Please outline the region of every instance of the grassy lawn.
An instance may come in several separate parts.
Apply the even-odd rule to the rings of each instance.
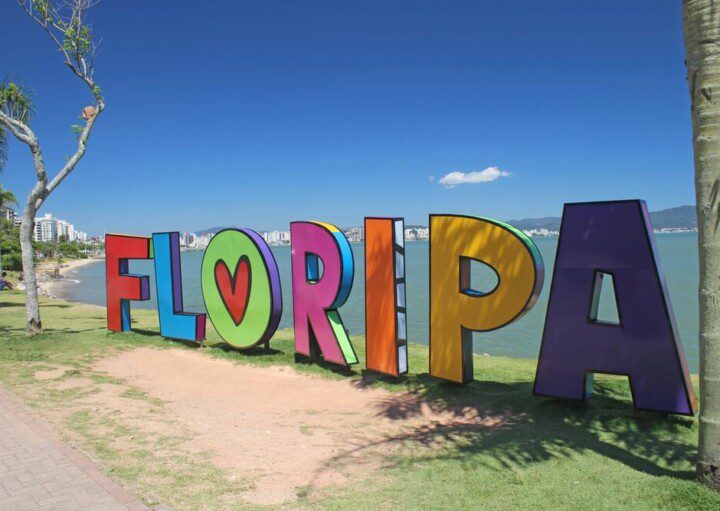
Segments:
[[[596,376],[595,395],[585,404],[532,396],[535,361],[483,356],[475,356],[475,382],[462,388],[427,376],[427,349],[420,345],[410,345],[410,376],[396,381],[363,373],[362,366],[351,372],[336,371],[313,364],[295,364],[290,331],[279,332],[268,354],[260,350],[247,354],[225,349],[210,326],[207,354],[240,364],[292,365],[299,371],[335,378],[352,378],[395,391],[415,391],[430,407],[459,409],[468,406],[488,415],[506,418],[500,426],[487,427],[452,426],[412,430],[403,440],[408,448],[388,455],[381,469],[353,483],[316,490],[298,489],[299,500],[288,507],[315,509],[648,509],[720,509],[720,496],[693,481],[697,434],[697,420],[633,410],[626,378]],[[245,507],[236,497],[248,482],[230,480],[204,456],[189,457],[181,448],[189,433],[176,423],[172,434],[154,435],[116,416],[97,413],[90,400],[96,390],[92,385],[59,389],[56,382],[80,377],[99,385],[120,385],[124,397],[138,401],[149,414],[162,415],[162,403],[125,382],[115,381],[92,371],[91,363],[116,351],[148,346],[180,350],[196,348],[162,339],[158,334],[154,311],[133,311],[137,332],[115,335],[106,331],[103,308],[44,300],[42,309],[45,334],[30,340],[23,335],[23,294],[3,291],[0,296],[0,381],[56,425],[66,438],[102,462],[111,475],[125,481],[151,501],[158,500],[178,509],[235,509]],[[353,338],[360,360],[364,359],[362,338]],[[413,415],[418,410],[389,410],[385,413]],[[161,418],[173,424],[172,417]]]

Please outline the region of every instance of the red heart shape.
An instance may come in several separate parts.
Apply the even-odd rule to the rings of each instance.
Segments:
[[[250,263],[247,256],[242,256],[238,261],[233,275],[224,260],[218,260],[215,265],[215,281],[222,300],[227,310],[237,327],[242,321],[247,309],[251,286],[251,280]]]

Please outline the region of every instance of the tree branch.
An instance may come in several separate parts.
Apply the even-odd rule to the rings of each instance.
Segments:
[[[28,145],[32,145],[34,140],[35,144],[37,140],[34,134],[27,125],[5,114],[4,112],[0,111],[0,123],[4,125],[17,139]]]
[[[96,120],[101,111],[99,108],[97,113],[88,120],[78,140],[78,148],[75,153],[66,163],[60,171],[51,181],[46,187],[46,195],[49,195],[72,171],[83,156],[86,150],[86,144]]]
[[[40,18],[34,12],[34,4],[32,0],[17,0],[18,5],[25,11],[27,15],[43,28],[53,41],[63,55],[65,65],[88,86],[97,103],[98,112],[104,108],[104,102],[97,86],[93,79],[93,65],[88,65],[85,56],[76,43],[74,59],[54,32],[53,28],[61,33],[65,33],[72,24],[73,20],[77,20],[76,26],[81,28],[84,11],[96,3],[89,0],[76,0],[72,5],[72,13],[67,27],[58,24],[57,20],[62,20],[62,16],[52,5],[48,6],[49,11],[46,17]],[[91,42],[91,51],[87,54],[92,57],[96,47]]]

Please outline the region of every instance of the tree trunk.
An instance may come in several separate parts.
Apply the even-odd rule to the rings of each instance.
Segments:
[[[35,204],[31,193],[31,198],[26,205],[24,212],[20,230],[20,240],[22,256],[22,263],[26,293],[26,331],[27,335],[35,335],[42,332],[35,265],[35,256],[32,241],[34,229],[34,220],[36,212]]]
[[[718,194],[720,186],[720,0],[683,0],[684,33],[691,104],[697,212],[700,279],[699,292],[700,320],[700,405],[697,474],[700,479],[711,487],[720,490],[720,198]]]

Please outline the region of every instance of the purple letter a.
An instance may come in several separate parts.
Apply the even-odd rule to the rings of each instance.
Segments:
[[[687,415],[693,415],[697,408],[667,289],[660,265],[644,200],[621,201],[565,204],[534,390],[536,395],[578,399],[584,399],[590,392],[593,372],[628,375],[635,408]],[[612,276],[620,323],[610,323],[597,320],[599,290],[603,275]]]

